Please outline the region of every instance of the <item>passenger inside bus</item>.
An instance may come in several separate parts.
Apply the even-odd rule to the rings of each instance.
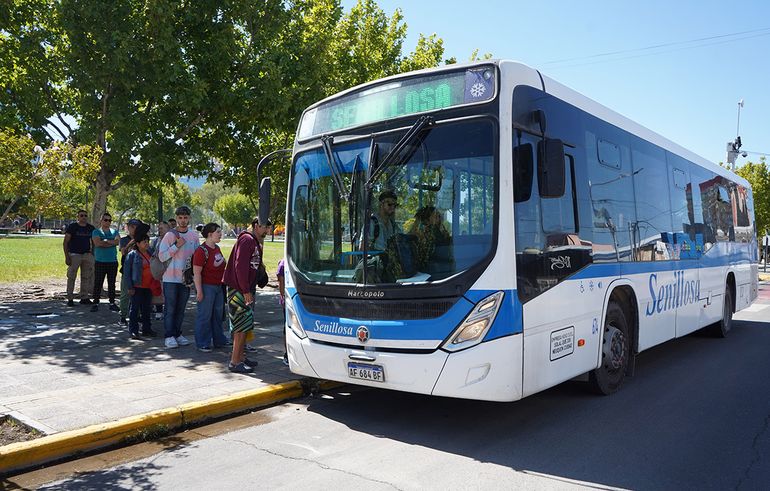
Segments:
[[[433,206],[423,206],[417,210],[414,220],[408,233],[416,237],[417,252],[417,265],[419,270],[426,273],[448,272],[454,270],[455,265],[452,250],[452,237],[444,222],[440,211]]]

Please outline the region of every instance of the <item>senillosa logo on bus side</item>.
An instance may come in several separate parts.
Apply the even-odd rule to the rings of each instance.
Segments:
[[[684,271],[674,272],[674,278],[672,282],[664,284],[659,287],[657,283],[658,277],[655,273],[651,274],[649,278],[649,288],[652,299],[652,302],[647,304],[646,315],[649,316],[696,302],[699,298],[700,284],[700,280],[686,280]]]

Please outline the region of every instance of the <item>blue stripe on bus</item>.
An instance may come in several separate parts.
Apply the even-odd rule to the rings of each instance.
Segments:
[[[374,320],[316,315],[307,311],[302,304],[299,296],[295,296],[293,303],[296,308],[296,313],[306,331],[343,337],[355,338],[357,327],[362,326],[369,327],[371,339],[392,340],[445,340],[471,311],[479,301],[496,292],[498,290],[471,290],[452,307],[449,311],[439,318],[418,320]],[[506,290],[504,298],[496,319],[484,339],[486,341],[522,332],[522,307],[515,290]]]
[[[597,263],[588,266],[567,279],[584,279],[604,277],[619,277],[647,273],[685,270],[703,268],[724,266],[741,263],[745,264],[757,261],[751,257],[751,252],[744,247],[730,247],[729,243],[714,245],[716,250],[710,251],[699,259],[652,261],[645,262]]]
[[[337,336],[355,339],[358,326],[365,326],[369,328],[371,338],[383,340],[442,340],[450,334],[472,309],[474,305],[464,298],[460,298],[445,314],[438,318],[413,320],[381,320],[353,319],[342,316],[326,316],[309,313],[304,307],[299,296],[295,296],[293,302],[298,316],[306,332]]]

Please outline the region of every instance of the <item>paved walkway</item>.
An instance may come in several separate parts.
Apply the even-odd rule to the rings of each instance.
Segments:
[[[230,349],[201,353],[192,345],[170,350],[164,349],[162,336],[146,341],[129,340],[127,327],[118,323],[119,315],[108,310],[103,302],[99,313],[91,313],[89,305],[66,306],[64,300],[51,298],[0,304],[0,414],[9,414],[49,434],[107,422],[181,404],[297,379],[283,364],[282,316],[277,301],[277,290],[266,289],[257,294],[256,337],[252,343],[258,351],[246,355],[259,362],[256,372],[249,375],[233,374],[227,371]],[[192,342],[196,305],[192,296],[186,311],[183,333]],[[162,334],[162,321],[153,321],[153,328]]]

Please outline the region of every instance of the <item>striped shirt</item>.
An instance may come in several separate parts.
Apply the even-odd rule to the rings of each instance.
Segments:
[[[161,241],[158,253],[158,258],[164,262],[170,258],[172,259],[165,272],[162,279],[163,282],[183,284],[183,272],[187,259],[192,256],[199,244],[199,233],[194,229],[188,228],[187,232],[176,232],[186,241],[180,250],[176,246],[177,234],[172,231],[168,232]]]

